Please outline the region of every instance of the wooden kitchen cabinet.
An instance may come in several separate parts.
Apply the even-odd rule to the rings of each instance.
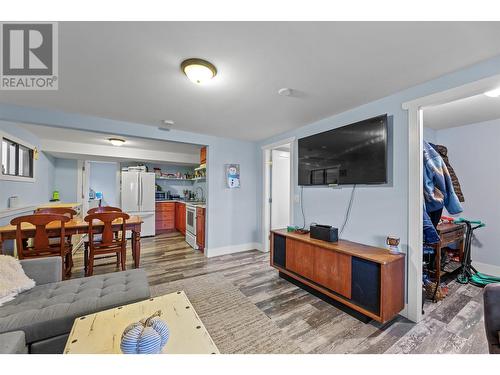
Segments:
[[[207,150],[206,146],[200,149],[200,164],[206,164],[206,154]]]
[[[182,233],[184,235],[185,235],[186,229],[186,208],[185,203],[179,202],[175,202],[175,229]]]
[[[205,208],[199,207],[197,207],[196,212],[196,240],[199,250],[203,252],[205,247]]]
[[[158,234],[173,230],[175,229],[175,202],[156,202],[155,226],[155,230],[156,234]]]

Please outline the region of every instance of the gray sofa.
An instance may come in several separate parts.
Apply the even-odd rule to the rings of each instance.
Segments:
[[[25,260],[21,261],[23,269],[28,276],[36,281],[35,287],[18,295],[14,300],[0,306],[0,349],[19,351],[19,331],[24,332],[26,346],[30,353],[62,353],[75,318],[111,308],[144,300],[150,297],[150,292],[146,274],[144,270],[136,269],[84,278],[61,281],[61,258],[56,257]]]
[[[489,347],[489,352],[492,354],[500,354],[500,283],[488,284],[484,289],[483,297],[484,307],[484,316],[486,335]]]

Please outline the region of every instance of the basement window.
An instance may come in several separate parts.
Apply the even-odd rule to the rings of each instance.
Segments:
[[[34,148],[25,145],[6,137],[1,137],[1,144],[0,144],[2,160],[2,178],[7,179],[18,180],[33,179],[34,175]]]

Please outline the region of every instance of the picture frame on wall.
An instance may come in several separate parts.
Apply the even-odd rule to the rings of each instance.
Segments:
[[[240,188],[240,164],[225,164],[225,180],[226,188],[232,189],[239,188]]]

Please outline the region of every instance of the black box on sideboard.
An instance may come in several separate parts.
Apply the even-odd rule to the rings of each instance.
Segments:
[[[321,225],[317,224],[315,225],[311,225],[310,228],[310,237],[312,238],[321,240],[329,242],[338,242],[338,228],[333,227],[328,225]]]

